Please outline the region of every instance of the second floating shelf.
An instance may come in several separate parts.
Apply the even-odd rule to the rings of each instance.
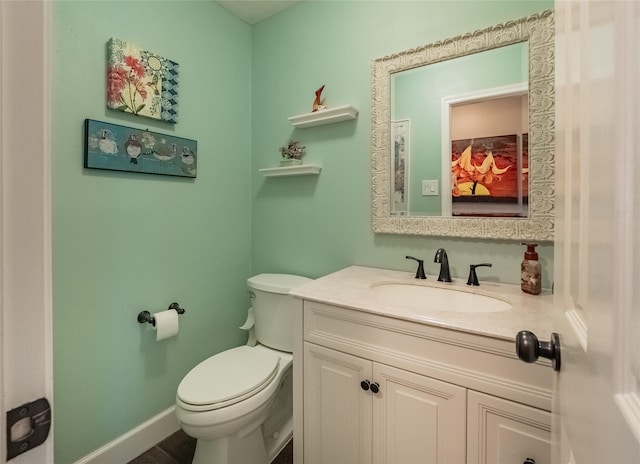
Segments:
[[[265,177],[297,176],[298,175],[318,175],[322,169],[322,167],[318,165],[308,164],[301,164],[303,165],[281,167],[258,169]]]

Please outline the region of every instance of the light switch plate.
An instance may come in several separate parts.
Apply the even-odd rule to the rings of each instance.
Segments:
[[[438,182],[437,178],[436,180],[422,180],[422,196],[437,196],[439,193]]]

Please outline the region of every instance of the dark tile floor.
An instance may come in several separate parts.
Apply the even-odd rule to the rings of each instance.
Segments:
[[[191,464],[195,450],[196,440],[188,436],[181,430],[179,430],[143,454],[127,464]],[[293,464],[293,453],[292,442],[290,442],[275,459],[271,464]]]

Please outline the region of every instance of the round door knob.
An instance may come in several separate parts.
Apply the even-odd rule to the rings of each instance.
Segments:
[[[540,356],[552,360],[552,366],[555,371],[559,371],[561,364],[561,355],[559,335],[556,333],[552,333],[550,342],[540,342],[535,334],[529,331],[523,331],[517,333],[515,340],[517,356],[523,361],[529,363],[534,363]]]
[[[367,380],[362,380],[360,384],[361,388],[366,391],[370,389],[370,382]]]
[[[370,385],[370,389],[372,393],[377,394],[379,391],[379,384],[376,382],[374,382],[374,383]]]

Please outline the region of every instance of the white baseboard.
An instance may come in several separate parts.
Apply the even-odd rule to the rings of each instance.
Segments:
[[[102,464],[127,463],[143,453],[173,433],[177,431],[180,427],[174,412],[176,406],[173,406],[126,433],[76,462],[73,464]]]

